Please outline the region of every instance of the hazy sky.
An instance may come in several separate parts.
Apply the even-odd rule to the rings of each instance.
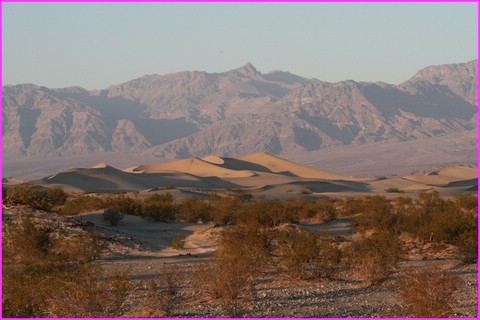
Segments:
[[[262,74],[279,69],[303,76],[332,82],[348,79],[360,81],[384,81],[395,84],[405,81],[419,69],[428,65],[471,61],[477,57],[477,3],[365,3],[361,4],[303,3],[116,3],[3,3],[3,33],[2,38],[3,84],[32,83],[52,87],[81,86],[88,89],[99,89],[148,74],[163,74],[189,70],[221,72],[237,68],[250,61]]]

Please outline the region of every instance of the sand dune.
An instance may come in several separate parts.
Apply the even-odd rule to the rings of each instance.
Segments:
[[[120,170],[107,165],[100,165],[93,168],[85,169],[74,169],[65,171],[37,181],[37,184],[42,185],[46,184],[63,186],[85,191],[100,192],[135,191],[154,188],[171,186],[176,187],[203,188],[235,188],[240,186],[235,184],[221,179],[217,177],[203,178],[188,174],[176,172],[168,173],[131,173]]]
[[[350,180],[353,178],[339,175],[325,171],[320,170],[304,166],[266,153],[259,153],[250,155],[247,156],[239,157],[238,160],[246,161],[266,168],[271,172],[278,173],[290,173],[298,177],[314,179],[337,180]]]
[[[448,194],[473,190],[478,187],[476,168],[460,166],[447,167],[423,176],[411,176],[382,179],[359,179],[343,176],[297,164],[266,153],[259,153],[238,158],[211,156],[201,159],[193,158],[165,163],[135,166],[125,170],[120,170],[105,163],[101,163],[91,168],[75,168],[64,171],[35,182],[38,186],[61,186],[70,190],[112,193],[120,191],[145,191],[156,192],[168,187],[178,187],[189,196],[188,192],[208,194],[208,191],[222,192],[226,188],[242,189],[253,194],[277,197],[306,195],[311,196],[333,195],[344,196],[355,196],[373,193],[385,194],[389,188],[397,188],[409,193],[416,193],[434,188]]]
[[[404,177],[404,179],[421,183],[426,185],[435,186],[454,186],[471,185],[475,184],[478,175],[477,168],[468,167],[462,166],[451,166],[449,167],[443,168],[430,173],[424,176],[408,176]]]
[[[208,162],[198,158],[192,158],[165,163],[146,165],[142,165],[126,169],[125,172],[159,173],[164,173],[175,172],[186,173],[202,177],[209,177],[213,176],[222,178],[250,177],[255,175],[254,172],[246,170],[232,170],[218,166],[212,162]]]
[[[478,174],[478,168],[475,168],[463,166],[456,165],[458,166],[451,166],[444,168],[438,170],[429,174],[430,175],[434,175],[452,177],[462,179],[473,179],[477,178]]]

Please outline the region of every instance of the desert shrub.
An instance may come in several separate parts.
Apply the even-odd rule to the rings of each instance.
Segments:
[[[330,199],[322,199],[324,200],[319,200],[317,201],[313,204],[315,213],[315,216],[325,221],[329,221],[335,219],[337,216],[337,210],[335,206],[335,201]]]
[[[114,212],[121,213],[136,215],[141,215],[142,212],[141,203],[139,200],[123,195],[117,195],[115,196],[109,196],[104,199],[104,207],[109,210]]]
[[[286,269],[290,277],[304,279],[331,278],[339,268],[341,255],[339,250],[335,247],[331,237],[321,236],[308,232],[303,232],[296,234],[284,235],[281,240],[279,264]]]
[[[98,197],[94,196],[80,196],[69,200],[65,202],[61,208],[59,209],[59,213],[63,215],[75,215],[92,210],[97,210],[102,209],[106,206],[104,200]]]
[[[114,276],[105,277],[100,268],[91,262],[98,256],[100,248],[95,238],[87,234],[68,236],[57,233],[46,227],[37,226],[30,218],[22,218],[15,223],[11,223],[4,226],[3,241],[3,316],[8,317],[100,317],[122,315],[122,307],[130,291],[130,283],[127,276],[122,273],[118,273]]]
[[[390,187],[388,188],[387,189],[386,187],[385,192],[390,193],[405,193],[405,191],[400,189],[396,187]]]
[[[294,222],[298,221],[299,219],[304,218],[308,216],[308,212],[310,205],[310,201],[304,198],[293,198],[282,202],[282,207],[283,205],[282,211],[283,221]]]
[[[104,220],[104,221],[108,222],[111,226],[116,226],[124,217],[123,213],[115,211],[109,209],[105,209],[102,215]]]
[[[462,257],[463,261],[466,263],[477,263],[478,257],[478,229],[474,228],[470,228],[464,231],[458,238],[455,243],[459,247]]]
[[[366,238],[353,242],[347,253],[347,260],[353,272],[357,274],[365,280],[370,285],[375,285],[388,278],[394,271],[403,253],[401,244],[398,238],[389,232],[383,231],[379,231]]]
[[[478,207],[478,196],[475,194],[470,194],[472,193],[468,194],[460,195],[455,198],[455,202],[459,208],[467,210],[470,210],[477,211]]]
[[[146,283],[142,283],[140,287],[142,291],[140,303],[136,305],[132,308],[127,315],[130,318],[141,318],[164,317],[166,316],[171,303],[170,296],[169,294],[162,284],[162,279],[154,279],[156,280],[151,280]]]
[[[67,194],[62,189],[57,187],[44,189],[36,189],[29,184],[20,184],[22,185],[13,186],[6,190],[3,201],[6,204],[22,204],[31,206],[31,207],[43,210],[50,210],[57,206],[63,205],[67,198]]]
[[[360,213],[364,211],[364,204],[362,199],[360,198],[349,198],[345,200],[344,200],[342,204],[341,205],[341,212],[343,216],[352,216]]]
[[[18,219],[18,222],[10,222],[4,225],[3,232],[3,257],[4,261],[21,261],[26,264],[34,264],[39,260],[43,259],[48,253],[51,246],[50,234],[51,230],[48,228],[41,228],[36,226],[30,217],[26,216]]]
[[[212,220],[212,206],[208,202],[201,200],[197,198],[187,198],[181,202],[179,210],[180,214],[182,220],[189,222],[195,223],[199,221],[206,222]]]
[[[223,309],[229,317],[237,317],[241,316],[245,308],[244,300],[249,298],[252,292],[251,279],[251,275],[243,269],[241,265],[235,260],[231,260],[221,257],[206,263],[200,264],[194,269],[192,276],[193,286],[197,293],[203,294],[212,298],[219,299]]]
[[[149,219],[156,221],[170,222],[175,220],[178,209],[174,201],[174,197],[169,193],[164,194],[155,194],[144,199],[142,206],[142,216]]]
[[[160,270],[158,277],[160,282],[163,286],[163,288],[169,296],[173,296],[178,293],[181,287],[184,280],[184,277],[178,266],[179,265],[169,264],[163,266]]]
[[[406,273],[403,279],[397,282],[397,286],[399,289],[400,295],[409,312],[415,317],[422,318],[440,318],[452,316],[452,309],[451,305],[454,300],[454,294],[459,288],[462,282],[461,278],[452,272],[447,270],[439,271],[441,270],[428,269],[430,270],[412,271]]]
[[[238,189],[226,188],[225,190],[226,194],[236,201],[242,202],[246,202],[252,199],[253,199],[253,195],[244,191],[245,190]]]
[[[236,218],[235,220],[238,225],[251,228],[267,228],[275,226],[282,223],[293,222],[305,215],[305,211],[312,207],[313,203],[309,201],[287,202],[283,201],[270,201],[263,199],[259,200],[253,201],[240,207],[236,212]]]
[[[172,240],[172,248],[175,249],[179,250],[183,249],[185,244],[185,240],[186,236],[184,235],[175,235]]]
[[[441,198],[439,192],[436,190],[432,190],[434,191],[422,192],[419,194],[418,203],[420,207],[420,208],[425,215],[430,215],[440,211],[443,211],[445,204],[445,200]]]
[[[244,300],[249,298],[252,288],[252,282],[268,264],[270,260],[270,254],[271,248],[270,237],[267,231],[248,228],[233,227],[222,232],[219,241],[219,246],[216,258],[207,263],[199,265],[193,272],[193,279],[194,287],[197,291],[213,298],[219,299],[228,316],[233,317],[237,317],[241,315],[245,308]]]
[[[274,226],[276,219],[275,217],[277,213],[272,201],[262,200],[255,201],[247,204],[241,207],[237,212],[236,221],[237,225],[252,228],[264,228]]]
[[[268,230],[242,227],[233,227],[223,231],[222,232],[219,239],[218,255],[222,259],[235,261],[246,273],[253,275],[257,274],[270,262],[270,254],[272,250],[272,246],[271,242],[272,238]]]
[[[224,198],[218,198],[210,200],[210,204],[212,208],[211,215],[212,219],[215,223],[224,224],[230,224],[235,223],[235,219],[237,214],[237,210],[240,208],[240,204],[232,198],[226,197]]]
[[[399,235],[401,230],[399,222],[400,216],[395,213],[389,200],[382,196],[375,195],[377,196],[369,196],[364,198],[363,203],[363,213],[355,217],[354,222],[354,230],[362,232],[369,230],[380,231],[389,231]]]

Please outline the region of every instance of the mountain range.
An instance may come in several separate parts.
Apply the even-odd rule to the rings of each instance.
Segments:
[[[477,59],[471,62],[426,67],[401,84],[359,82],[350,80],[333,83],[304,78],[284,71],[278,71],[262,74],[250,63],[240,68],[221,73],[185,72],[163,75],[148,75],[100,90],[89,91],[79,87],[54,89],[32,84],[8,85],[2,87],[3,161],[30,158],[53,158],[107,152],[137,151],[146,156],[170,160],[212,155],[233,156],[263,152],[274,154],[287,154],[308,152],[333,147],[369,144],[377,142],[397,142],[417,140],[469,132],[476,137],[477,123]]]

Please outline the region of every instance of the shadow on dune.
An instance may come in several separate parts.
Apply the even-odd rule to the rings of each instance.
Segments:
[[[279,172],[275,172],[266,167],[259,164],[233,158],[223,158],[224,162],[223,164],[214,164],[227,169],[234,170],[246,170],[255,171],[274,174],[278,174],[280,175],[296,177],[297,176],[287,171]]]

